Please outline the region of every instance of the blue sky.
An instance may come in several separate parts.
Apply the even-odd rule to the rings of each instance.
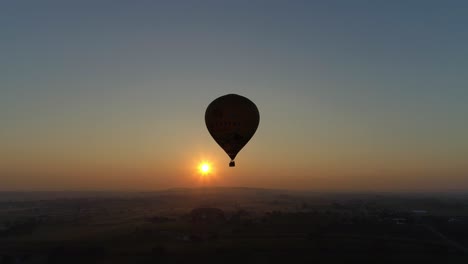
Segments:
[[[3,175],[22,175],[8,178],[6,188],[105,188],[104,183],[91,181],[91,171],[130,170],[133,182],[121,176],[114,187],[122,188],[130,183],[131,188],[160,188],[193,184],[182,176],[191,165],[192,157],[206,156],[219,166],[218,184],[297,188],[297,181],[307,188],[373,188],[380,189],[429,188],[466,188],[468,145],[468,79],[466,75],[468,71],[468,3],[463,1],[127,1],[5,1],[0,4],[0,116],[2,123],[0,138]],[[209,136],[203,122],[204,109],[214,98],[228,93],[237,93],[251,98],[260,109],[261,124],[252,142],[240,153],[237,171],[227,170],[224,154]],[[65,175],[58,180],[50,175],[40,180],[33,175],[40,170],[46,174]],[[87,175],[71,176],[77,167]]]

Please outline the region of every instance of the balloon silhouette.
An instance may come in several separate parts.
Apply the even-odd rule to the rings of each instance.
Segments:
[[[235,165],[234,159],[242,148],[245,146],[255,133],[258,127],[260,118],[258,109],[254,103],[245,97],[234,94],[227,94],[216,99],[208,105],[205,114],[205,122],[209,132],[217,143],[227,154],[231,158],[230,167],[234,167]]]

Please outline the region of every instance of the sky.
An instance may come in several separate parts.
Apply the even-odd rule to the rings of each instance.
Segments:
[[[0,190],[155,190],[177,187],[224,186],[319,190],[386,191],[433,191],[468,190],[468,1],[242,1],[7,1],[0,1]],[[238,155],[235,168],[228,168],[229,158],[210,136],[204,122],[204,114],[209,102],[228,93],[240,94],[252,100],[260,110],[260,126],[250,142]],[[209,161],[214,169],[209,177],[201,178],[196,168],[201,161]]]

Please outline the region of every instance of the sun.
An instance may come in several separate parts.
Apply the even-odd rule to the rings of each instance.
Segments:
[[[200,164],[198,168],[200,173],[203,175],[206,175],[210,173],[211,171],[211,165],[209,163],[205,162],[204,162]]]

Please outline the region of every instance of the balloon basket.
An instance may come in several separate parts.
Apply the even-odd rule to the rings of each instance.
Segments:
[[[232,161],[229,163],[229,167],[235,167],[235,163],[236,162]]]

